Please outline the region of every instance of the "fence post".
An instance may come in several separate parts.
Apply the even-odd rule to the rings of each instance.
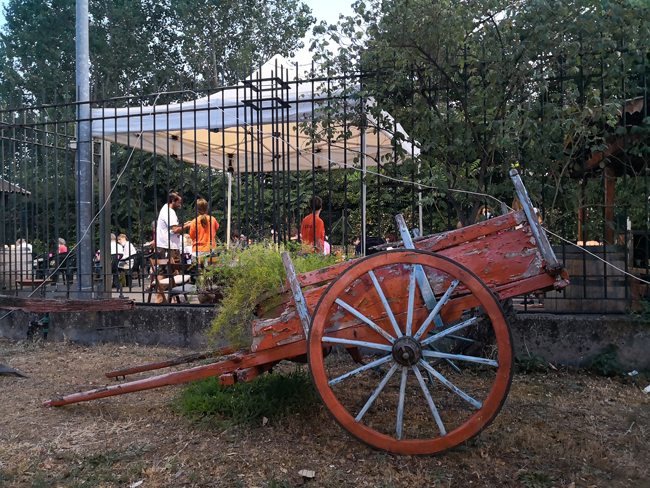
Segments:
[[[92,178],[91,145],[89,69],[89,33],[88,0],[76,0],[76,81],[77,113],[77,240],[77,257],[79,284],[78,290],[80,299],[86,299],[91,298],[92,288],[92,241],[93,234],[90,228],[92,217]]]

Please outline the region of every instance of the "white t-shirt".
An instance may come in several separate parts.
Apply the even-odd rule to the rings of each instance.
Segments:
[[[123,250],[122,246],[118,243],[114,241],[111,241],[111,255],[122,254],[123,254]]]
[[[27,252],[31,253],[32,251],[32,245],[27,243],[23,243],[18,246],[17,245],[17,249],[22,249],[26,250],[22,252]]]
[[[137,252],[135,248],[132,243],[127,241],[126,245],[123,248],[123,253],[122,260],[118,263],[118,267],[128,269],[132,268],[134,263],[134,259],[125,260],[131,256],[134,256]]]
[[[175,211],[166,203],[161,210],[158,218],[156,232],[156,247],[166,249],[180,249],[180,234],[173,234],[171,227],[180,225]]]

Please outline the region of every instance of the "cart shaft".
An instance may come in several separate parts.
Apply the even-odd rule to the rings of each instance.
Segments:
[[[236,355],[229,360],[213,364],[193,368],[118,385],[110,386],[58,398],[44,402],[45,407],[59,406],[150,389],[193,381],[262,365],[305,354],[307,349],[306,342],[301,341],[254,353]]]

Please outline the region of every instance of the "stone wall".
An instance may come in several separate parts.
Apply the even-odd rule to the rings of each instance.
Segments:
[[[537,355],[559,365],[584,366],[590,357],[597,354],[610,344],[616,344],[619,348],[619,358],[627,368],[641,371],[650,370],[650,324],[639,324],[626,314],[606,315],[564,315],[548,314],[517,314],[511,322],[514,343],[517,356]],[[48,340],[59,341],[66,340],[89,344],[116,342],[186,347],[198,351],[207,347],[205,332],[209,329],[213,308],[185,307],[138,306],[135,311],[115,312],[95,312],[80,314],[52,314]],[[41,318],[37,315],[15,312],[0,321],[0,336],[18,340],[25,339],[29,321]]]

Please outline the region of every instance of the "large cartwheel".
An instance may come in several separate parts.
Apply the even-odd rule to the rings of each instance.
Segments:
[[[307,358],[314,384],[324,404],[336,421],[354,436],[373,447],[401,454],[432,454],[454,447],[476,435],[494,419],[508,394],[513,372],[513,350],[510,332],[499,301],[536,291],[559,290],[569,284],[567,273],[560,267],[518,175],[513,169],[512,178],[524,209],[467,227],[425,237],[414,242],[401,215],[396,216],[404,249],[388,251],[365,258],[298,275],[287,252],[283,253],[288,289],[273,299],[253,326],[253,341],[249,350],[204,353],[108,372],[110,379],[218,356],[228,356],[219,362],[45,401],[45,406],[59,406],[217,376],[222,386],[248,381],[267,371],[281,360]],[[491,342],[476,338],[493,337]]]
[[[499,302],[486,285],[470,270],[442,256],[422,251],[387,251],[361,260],[347,269],[331,283],[321,298],[312,316],[308,345],[310,371],[317,390],[325,406],[339,424],[360,440],[374,447],[401,454],[430,454],[453,447],[477,434],[493,420],[508,395],[513,371],[513,350],[510,332]],[[436,346],[470,326],[478,320],[488,320],[494,331],[495,345],[477,357],[442,352]],[[432,282],[432,277],[445,290],[442,297],[429,313],[416,274],[423,272]],[[345,356],[327,362],[323,351],[335,344],[358,347],[366,364],[360,364]],[[450,362],[433,368],[429,360],[443,358]],[[443,325],[436,328],[435,322],[444,306]],[[453,293],[456,297],[452,302],[446,303]],[[475,315],[477,305],[482,316]]]

